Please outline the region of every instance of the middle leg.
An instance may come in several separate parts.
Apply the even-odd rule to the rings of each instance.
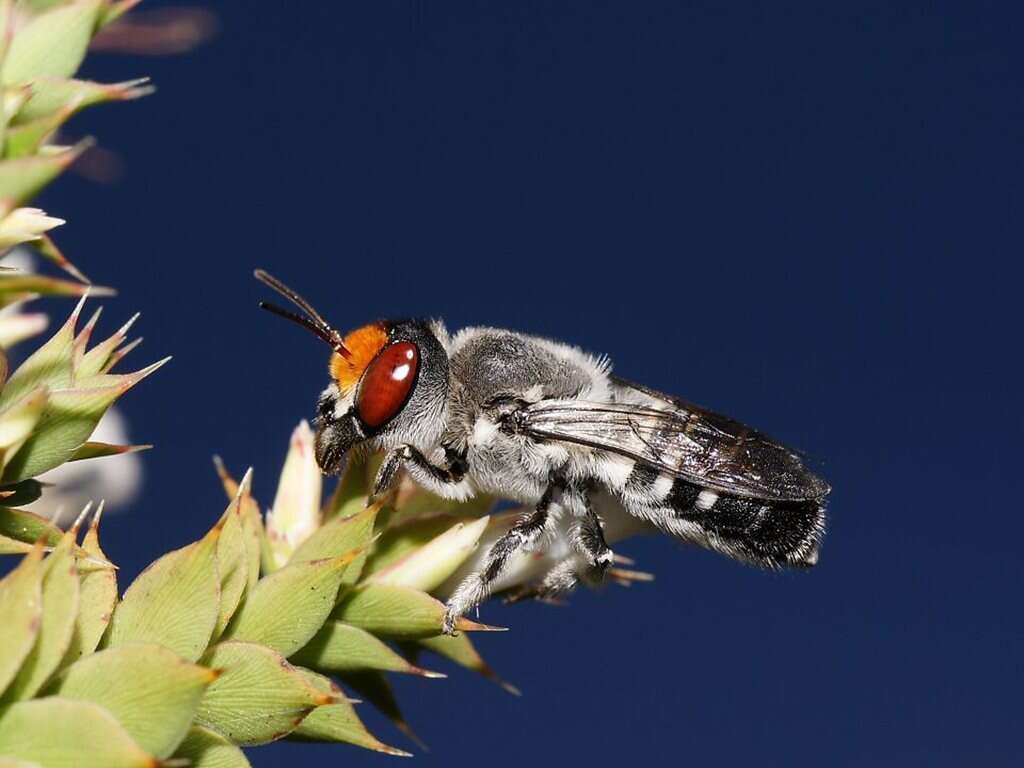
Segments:
[[[445,633],[451,635],[455,633],[455,624],[461,616],[487,598],[493,583],[503,571],[511,556],[536,542],[544,532],[549,518],[549,510],[556,494],[562,490],[565,484],[553,478],[535,508],[522,518],[493,544],[481,569],[465,578],[455,590],[447,601],[443,627]]]

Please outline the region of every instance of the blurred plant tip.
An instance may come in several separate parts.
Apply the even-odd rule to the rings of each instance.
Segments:
[[[176,55],[186,53],[209,41],[217,34],[219,27],[218,17],[211,9],[195,6],[174,6],[136,11],[130,16],[119,18],[99,32],[92,42],[92,49],[98,51],[157,56]]]

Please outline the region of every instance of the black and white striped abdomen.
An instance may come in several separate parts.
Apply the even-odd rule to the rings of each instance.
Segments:
[[[659,471],[651,466],[637,462],[627,473],[620,471],[612,489],[629,513],[648,520],[666,532],[734,558],[765,567],[810,566],[816,564],[819,545],[825,529],[825,508],[822,500],[781,501],[745,497],[717,491]]]

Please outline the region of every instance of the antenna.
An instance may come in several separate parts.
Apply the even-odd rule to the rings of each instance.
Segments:
[[[289,300],[305,312],[305,317],[268,302],[259,302],[260,308],[293,322],[305,328],[327,343],[339,354],[347,359],[351,357],[351,352],[345,347],[341,334],[324,320],[311,304],[300,295],[282,282],[262,269],[258,269],[253,272],[256,278]]]

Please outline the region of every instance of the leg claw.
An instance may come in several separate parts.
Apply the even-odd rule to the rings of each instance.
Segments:
[[[455,628],[459,618],[451,608],[446,609],[442,624],[442,630],[443,634],[454,637],[458,635]]]
[[[597,570],[603,573],[605,571],[611,566],[615,559],[613,552],[609,549],[607,549],[595,556],[592,562],[592,566]]]

